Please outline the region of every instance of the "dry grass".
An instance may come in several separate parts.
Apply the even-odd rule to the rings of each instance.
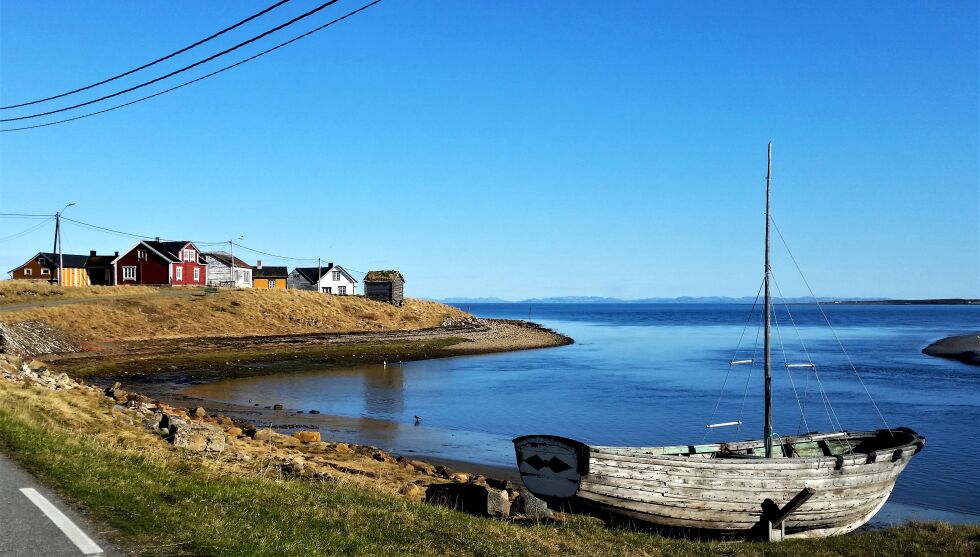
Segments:
[[[82,298],[88,298],[112,296],[134,296],[153,295],[159,293],[160,289],[141,286],[118,287],[110,286],[75,287],[63,287],[42,282],[36,282],[24,280],[8,280],[0,282],[0,305],[20,304]]]
[[[235,336],[260,336],[303,333],[408,330],[439,326],[448,318],[463,318],[466,314],[454,308],[430,301],[408,300],[400,307],[351,296],[330,296],[308,291],[286,290],[223,290],[216,294],[205,295],[202,289],[133,289],[129,287],[93,287],[89,288],[63,288],[64,294],[48,294],[79,297],[94,296],[93,300],[69,304],[25,309],[0,313],[0,321],[42,320],[54,327],[89,340],[138,340],[162,338]],[[6,286],[0,292],[23,292],[19,284],[17,288]],[[134,296],[118,297],[132,291]]]

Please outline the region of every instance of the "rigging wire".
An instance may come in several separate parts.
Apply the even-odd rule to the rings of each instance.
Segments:
[[[838,431],[843,431],[838,420],[835,420],[836,415],[824,390],[818,378],[818,383],[820,386],[821,399],[830,424],[831,429]],[[780,345],[782,346],[781,332],[778,325],[778,314],[773,307],[773,317],[777,335]],[[815,366],[813,369],[815,375],[817,372]],[[784,350],[784,364],[785,362],[785,352]]]
[[[806,419],[804,407],[799,396],[790,368],[786,367],[788,363],[781,333],[781,330],[777,328],[777,335],[784,362],[784,368],[788,377],[796,400],[800,411],[801,421],[809,432],[809,426]],[[811,359],[801,336],[790,311],[776,279],[774,274],[770,270],[770,275],[780,297],[783,301],[784,307],[796,331],[809,363],[813,365],[812,359]],[[800,433],[799,425],[796,433]],[[776,313],[774,307],[774,314]]]
[[[887,429],[890,431],[888,424],[871,394],[863,379],[857,370],[837,333],[816,297],[800,266],[784,238],[776,222],[770,217],[772,224],[795,266],[804,284],[807,288],[819,311],[832,333],[838,345],[845,357],[851,370],[858,379],[872,404],[879,418]],[[820,376],[816,376],[818,380]]]
[[[239,27],[271,11],[290,1],[291,0],[281,0],[276,3],[255,14],[192,44],[153,61],[101,81],[63,93],[32,101],[0,107],[0,110],[7,110],[37,104],[75,94],[114,81],[155,65],[188,51]]]
[[[733,356],[731,362],[737,359],[745,332],[752,317],[764,284],[764,280],[760,285],[751,308],[747,316],[742,330]],[[726,372],[724,381],[709,419],[709,423],[712,423],[725,393],[731,372],[734,366],[730,363]],[[707,438],[708,430],[706,430],[702,439],[702,443]]]
[[[33,225],[26,229],[11,235],[4,237],[0,238],[0,242],[3,242],[15,239],[31,233],[43,227],[55,219],[53,216],[48,216],[47,219]]]
[[[132,105],[169,93],[237,67],[281,48],[346,19],[381,2],[383,0],[374,0],[374,1],[314,29],[252,56],[171,88],[105,109],[70,118],[39,124],[14,128],[0,129],[0,133],[27,130],[65,123],[98,115],[109,112]]]
[[[316,13],[335,3],[340,0],[328,0],[328,1],[288,21],[236,45],[179,69],[126,89],[88,101],[62,108],[20,117],[0,119],[0,122],[6,122],[30,119],[62,112],[89,105],[121,95],[147,86],[181,73],[225,55],[291,25]]]

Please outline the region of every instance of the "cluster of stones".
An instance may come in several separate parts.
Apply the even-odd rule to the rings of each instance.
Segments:
[[[123,422],[135,425],[139,419],[143,426],[161,436],[173,445],[191,452],[212,454],[229,453],[233,459],[244,461],[260,458],[285,475],[316,480],[332,481],[344,476],[362,476],[378,480],[383,474],[359,464],[358,460],[378,462],[401,468],[410,476],[418,478],[402,486],[398,493],[410,499],[448,507],[479,516],[540,521],[553,519],[554,515],[543,501],[513,486],[509,481],[470,475],[444,466],[392,455],[376,447],[324,442],[318,431],[298,431],[290,435],[234,421],[224,416],[210,416],[202,406],[192,409],[176,408],[124,390],[118,382],[102,391],[122,414]],[[83,389],[95,390],[97,387],[78,382],[63,374],[53,374],[40,362],[22,362],[16,357],[0,353],[0,372],[5,380],[24,382],[54,390]],[[334,462],[325,457],[330,454],[343,457],[343,462]]]
[[[479,318],[459,318],[449,317],[444,320],[441,325],[443,328],[464,329],[483,329],[487,327]]]

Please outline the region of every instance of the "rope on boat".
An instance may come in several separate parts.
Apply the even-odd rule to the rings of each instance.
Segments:
[[[879,418],[891,435],[891,429],[880,410],[863,379],[857,370],[839,337],[829,320],[820,303],[815,296],[814,292],[802,271],[800,266],[784,238],[778,226],[770,215],[770,220],[779,237],[781,242],[789,254],[803,282],[807,288],[817,307],[832,333],[836,341],[847,361],[849,366],[861,384],[873,406]]]
[[[736,362],[741,348],[741,344],[764,285],[764,280],[760,285],[751,309],[744,324],[735,350],[728,369],[720,392],[716,400],[716,403],[708,421],[709,423],[713,422],[715,416],[721,401],[725,393],[733,365],[732,362]],[[709,431],[706,431],[702,440],[702,444],[706,439]],[[754,366],[754,358],[748,362],[750,366]],[[741,425],[741,416],[739,416],[738,423],[739,429]],[[758,340],[758,331],[756,337]]]
[[[790,382],[796,400],[800,411],[801,418],[804,424],[809,429],[806,419],[804,409],[797,390],[790,370],[780,329],[778,325],[778,320],[777,313],[773,307],[773,316],[777,337],[784,362],[784,367]],[[773,273],[769,272],[780,298],[785,300]],[[791,321],[793,319],[790,314]],[[809,361],[809,353],[807,357]],[[787,306],[787,313],[789,313]],[[804,349],[805,352],[805,344]]]

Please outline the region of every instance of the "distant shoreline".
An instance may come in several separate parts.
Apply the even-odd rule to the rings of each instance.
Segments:
[[[757,300],[753,298],[685,297],[666,299],[653,298],[647,299],[626,300],[611,298],[571,297],[550,298],[512,301],[493,298],[451,298],[433,301],[457,307],[463,307],[476,304],[547,305],[567,304],[588,305],[640,305],[644,304],[655,305],[697,304],[703,305],[714,304],[751,304]],[[774,298],[773,303],[841,305],[980,305],[980,299],[949,298],[935,299],[864,299],[798,298]]]

